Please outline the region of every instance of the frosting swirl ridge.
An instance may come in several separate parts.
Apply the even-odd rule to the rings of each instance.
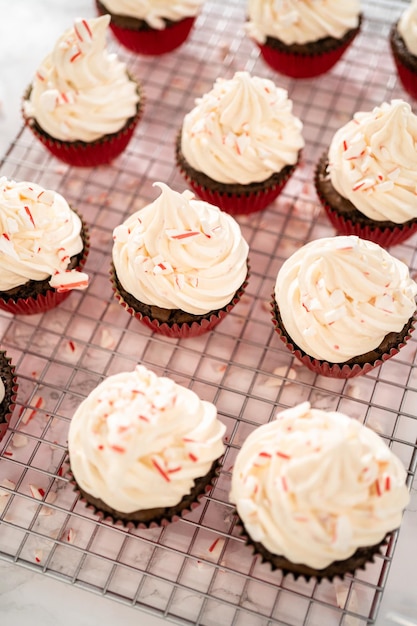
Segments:
[[[265,43],[268,36],[279,40],[288,45],[310,43],[329,36],[339,39],[348,31],[357,27],[359,23],[360,7],[359,0],[298,0],[248,0],[248,16],[247,31],[249,35],[261,44]]]
[[[22,285],[30,280],[41,281],[50,277],[52,287],[64,277],[72,276],[72,272],[66,271],[71,257],[80,253],[84,246],[81,234],[82,224],[80,217],[72,210],[61,194],[48,190],[33,182],[17,182],[0,177],[0,291],[6,291]],[[75,276],[86,278],[86,275],[74,271]]]
[[[328,150],[330,180],[335,189],[352,203],[361,213],[376,221],[388,220],[400,224],[417,217],[417,211],[415,198],[417,189],[417,153],[415,146],[417,139],[417,117],[407,102],[398,99],[374,108],[371,112],[357,112],[352,119],[335,133]]]
[[[193,193],[187,190],[182,193],[175,192],[163,183],[155,183],[162,193],[155,201],[136,212],[114,230],[113,261],[118,278],[124,289],[141,302],[167,309],[180,309],[192,314],[204,314],[221,308],[231,301],[235,293],[244,282],[247,274],[248,245],[242,236],[237,220],[211,204],[194,199]]]
[[[312,357],[332,363],[339,363],[372,350],[377,347],[389,332],[399,332],[413,315],[416,308],[417,285],[410,277],[408,267],[377,244],[352,235],[326,238],[311,241],[299,249],[284,262],[278,273],[275,286],[275,296],[285,328],[294,342],[305,352]]]
[[[139,99],[137,85],[127,74],[126,65],[106,49],[106,36],[110,19],[109,14],[93,19],[80,19],[75,21],[73,28],[67,30],[58,40],[53,50],[42,62],[35,75],[29,99],[24,102],[25,115],[29,118],[34,118],[42,129],[54,138],[66,141],[80,141],[91,142],[103,136],[117,132],[124,126],[127,120],[135,115]]]
[[[166,377],[160,377],[142,365],[138,365],[132,372],[123,372],[110,376],[97,386],[79,406],[71,421],[68,441],[71,470],[78,484],[91,495],[102,500],[109,506],[124,513],[157,507],[173,506],[192,490],[195,479],[204,476],[224,451],[223,437],[226,427],[218,420],[215,406],[211,403],[200,399],[195,392],[180,385]]]
[[[271,552],[285,557],[294,563],[301,563],[317,569],[326,567],[335,561],[349,558],[358,548],[377,545],[387,533],[400,526],[403,511],[409,501],[405,469],[380,436],[357,421],[341,413],[312,408],[307,401],[277,414],[275,420],[257,428],[247,437],[234,462],[230,500],[234,503],[247,531],[253,540],[260,542]]]
[[[275,86],[271,80],[250,75],[247,71],[235,72],[233,79],[217,79],[211,91],[196,100],[196,106],[185,116],[182,127],[181,148],[184,157],[193,168],[222,183],[234,183],[245,184],[264,181],[273,174],[279,172],[287,165],[295,164],[304,145],[302,134],[302,123],[292,112],[292,103],[286,90]]]

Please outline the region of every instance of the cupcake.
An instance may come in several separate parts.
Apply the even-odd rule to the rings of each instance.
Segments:
[[[292,113],[292,101],[288,99],[287,91],[276,86],[271,80],[251,75],[247,72],[239,71],[230,79],[217,79],[211,91],[196,100],[196,106],[185,116],[177,141],[176,152],[177,164],[186,181],[203,200],[215,204],[232,215],[252,213],[264,209],[279,195],[297,165],[304,144],[301,121]]]
[[[412,0],[410,4],[404,11],[397,22],[392,25],[389,38],[391,50],[399,78],[405,91],[417,100],[417,39],[416,35],[417,27],[417,0]]]
[[[145,55],[161,55],[172,51],[179,47],[187,40],[204,0],[160,0],[156,2],[145,0],[95,0],[99,14],[109,14],[111,18],[110,27],[116,39],[131,51]]]
[[[15,376],[15,369],[11,362],[11,360],[6,354],[5,350],[0,350],[0,443],[3,438],[7,430],[14,408],[18,387],[17,380]]]
[[[277,2],[273,0],[248,0],[247,10],[248,19],[246,26],[248,35],[259,48],[263,59],[273,69],[285,75],[295,78],[306,78],[318,76],[327,72],[336,64],[359,33],[361,25],[361,9],[359,0],[288,0]]]
[[[104,517],[138,527],[147,527],[169,523],[198,504],[199,498],[209,489],[218,472],[220,458],[224,451],[223,436],[226,428],[217,417],[216,407],[211,403],[200,399],[197,394],[166,377],[159,377],[141,364],[132,371],[119,373],[107,378],[80,404],[70,423],[68,442],[70,470],[77,489],[88,504]]]
[[[386,247],[401,243],[417,231],[417,211],[416,196],[417,174],[417,153],[415,149],[417,138],[417,116],[413,113],[409,104],[401,100],[394,100],[374,108],[371,112],[359,112],[335,133],[328,150],[323,154],[316,168],[315,183],[318,196],[331,222],[339,234],[354,234]]]
[[[409,338],[414,327],[416,306],[417,285],[410,277],[408,267],[377,244],[352,235],[325,238],[312,241],[300,248],[284,262],[278,273],[272,300],[272,317],[275,328],[281,339],[299,360],[311,370],[323,375],[339,378],[347,378],[366,373],[397,353]]]
[[[193,337],[213,329],[230,311],[239,300],[246,286],[248,274],[248,246],[235,219],[215,206],[195,199],[193,194],[188,190],[182,193],[175,192],[163,183],[155,183],[162,193],[155,201],[136,212],[114,230],[111,274],[115,295],[125,309],[154,331],[169,337]]]
[[[41,313],[55,307],[68,297],[73,289],[85,289],[88,284],[88,276],[81,270],[85,263],[89,247],[87,228],[80,217],[59,193],[44,188],[34,182],[17,182],[0,177],[0,218],[2,235],[0,239],[0,309],[16,314],[30,314]]]
[[[380,550],[388,534],[400,526],[403,512],[409,501],[409,493],[406,483],[407,474],[402,464],[378,434],[343,413],[312,408],[307,401],[277,414],[274,420],[255,429],[245,440],[233,466],[230,499],[236,506],[239,522],[255,552],[274,569],[306,578],[332,579],[365,567]]]
[[[109,163],[121,153],[129,143],[143,110],[143,98],[141,85],[128,74],[125,64],[113,53],[109,53],[106,48],[106,36],[111,16],[106,15],[95,19],[80,19],[75,21],[74,27],[66,31],[58,40],[52,52],[43,61],[25,94],[22,110],[25,122],[34,134],[55,157],[70,165],[88,167]]]

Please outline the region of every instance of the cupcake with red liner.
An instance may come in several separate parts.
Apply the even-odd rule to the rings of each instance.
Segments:
[[[338,378],[349,378],[366,373],[396,354],[410,337],[415,324],[417,284],[410,277],[408,267],[377,244],[352,235],[325,238],[312,241],[301,247],[285,261],[278,272],[272,300],[272,319],[276,331],[289,350],[309,369],[321,375]]]
[[[230,499],[236,506],[239,526],[256,553],[273,568],[298,577],[332,580],[365,567],[383,547],[390,533],[400,527],[403,512],[410,499],[405,468],[380,436],[357,421],[340,412],[312,408],[308,401],[277,414],[274,420],[255,429],[244,441],[233,466]]]
[[[80,19],[58,39],[53,50],[42,62],[24,96],[22,111],[25,122],[34,134],[53,155],[69,165],[88,167],[110,163],[127,147],[143,111],[144,102],[141,84],[129,75],[125,64],[113,53],[107,52],[106,41],[110,17],[106,15],[95,19]]]
[[[371,112],[359,112],[335,133],[329,148],[322,156],[316,168],[315,183],[317,193],[329,219],[339,234],[354,234],[386,247],[401,243],[417,232],[417,206],[415,200],[417,180],[417,154],[415,148],[417,137],[417,117],[412,111],[410,105],[402,100],[394,100],[374,108]]]
[[[0,443],[3,438],[7,430],[15,405],[17,395],[18,387],[17,379],[15,375],[15,370],[14,366],[4,350],[0,350]]]
[[[146,0],[95,0],[99,14],[109,14],[111,18],[110,27],[114,35],[120,43],[133,52],[145,55],[160,55],[173,51],[179,47],[187,40],[194,25],[195,20],[200,11],[204,0],[160,0],[156,2],[150,2]]]
[[[81,271],[85,263],[89,248],[89,240],[87,228],[80,216],[70,207],[62,195],[54,191],[45,189],[36,183],[23,181],[18,182],[2,177],[0,181],[0,217],[2,234],[0,238],[0,309],[16,314],[32,314],[41,313],[53,308],[67,298],[74,289],[85,289],[88,284],[88,275]]]
[[[136,212],[114,230],[113,257],[111,277],[116,298],[127,311],[154,331],[169,337],[193,337],[213,329],[231,310],[241,298],[247,283],[248,273],[248,246],[235,219],[209,203],[194,199],[194,194],[188,190],[181,193],[175,192],[163,183],[155,183],[162,193],[155,201]]]
[[[220,467],[220,459],[224,452],[223,438],[226,427],[218,420],[216,407],[212,403],[200,399],[196,393],[176,383],[168,377],[160,377],[141,364],[132,371],[112,375],[99,384],[78,407],[70,423],[68,445],[70,472],[83,499],[101,516],[128,526],[147,527],[166,525],[198,505],[200,499],[211,487]]]
[[[417,26],[417,0],[412,0],[409,5],[403,12],[398,21],[393,24],[390,33],[390,44],[391,50],[400,81],[405,91],[415,99],[417,99],[417,40],[416,36]]]
[[[287,91],[276,86],[271,80],[251,75],[247,72],[241,71],[235,73],[232,79],[217,79],[211,91],[196,100],[196,105],[185,117],[177,140],[176,153],[177,165],[187,182],[201,199],[218,206],[223,210],[233,215],[248,214],[264,209],[279,195],[296,167],[304,144],[301,121],[292,113],[292,102],[288,97]]]
[[[246,26],[248,35],[259,48],[264,61],[273,69],[283,74],[297,79],[315,77],[327,72],[338,62],[360,31],[361,25],[361,9],[359,0],[288,0],[277,2],[273,0],[248,0],[247,10],[248,18]]]

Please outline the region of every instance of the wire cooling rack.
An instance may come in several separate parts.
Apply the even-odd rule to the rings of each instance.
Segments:
[[[308,399],[314,406],[342,410],[378,431],[407,466],[410,485],[416,469],[417,413],[416,339],[412,339],[400,354],[366,376],[346,381],[323,378],[296,364],[273,330],[268,305],[276,274],[283,260],[307,240],[334,234],[320,207],[312,183],[313,167],[337,128],[359,110],[365,110],[397,96],[407,99],[396,77],[388,46],[388,30],[406,4],[389,0],[365,0],[363,30],[347,54],[329,74],[316,79],[295,81],[271,72],[244,33],[245,3],[237,0],[207,0],[188,43],[174,53],[158,58],[137,57],[112,44],[143,84],[147,95],[146,112],[127,151],[110,166],[93,169],[73,169],[53,159],[26,129],[20,132],[1,164],[1,174],[17,180],[30,180],[59,191],[82,213],[91,229],[91,248],[86,268],[92,280],[86,293],[74,293],[55,310],[42,315],[13,317],[0,312],[2,345],[14,361],[20,384],[16,411],[0,449],[0,557],[181,624],[243,626],[322,624],[362,625],[375,620],[394,552],[396,532],[382,554],[364,570],[335,583],[293,580],[260,563],[238,535],[228,497],[233,460],[241,444],[253,429],[273,418],[277,411]],[[174,139],[184,114],[193,106],[195,98],[210,89],[217,76],[229,77],[239,69],[270,78],[288,90],[296,114],[303,120],[306,145],[302,162],[280,198],[262,213],[238,220],[250,246],[251,276],[246,294],[230,315],[213,332],[194,339],[174,340],[156,336],[125,312],[113,297],[108,273],[113,229],[131,213],[157,197],[151,183],[160,180],[181,191],[186,187],[174,164]],[[171,377],[217,405],[220,418],[227,426],[227,449],[223,469],[213,490],[191,514],[163,529],[129,530],[101,521],[81,503],[63,473],[69,421],[77,405],[107,375],[134,368],[137,362]],[[390,251],[407,263],[415,276],[417,266],[415,238]]]

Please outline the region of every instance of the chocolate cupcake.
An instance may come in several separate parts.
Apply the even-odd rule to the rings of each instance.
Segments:
[[[220,458],[224,451],[223,437],[226,427],[218,420],[216,408],[212,403],[202,400],[191,390],[179,385],[167,377],[159,377],[141,364],[131,372],[124,372],[108,377],[80,404],[71,421],[68,438],[70,473],[83,500],[104,518],[138,527],[149,527],[168,524],[198,505],[199,499],[210,489],[219,470]]]
[[[355,235],[387,247],[403,242],[417,232],[417,211],[415,199],[415,192],[417,181],[417,156],[414,146],[417,139],[417,116],[413,113],[409,104],[401,100],[394,100],[390,103],[385,103],[369,112],[359,112],[335,133],[329,147],[318,162],[315,174],[316,191],[329,219],[339,234]]]
[[[14,408],[18,389],[18,385],[14,366],[4,350],[0,350],[0,443],[3,438],[7,430]]]
[[[288,98],[287,91],[276,86],[271,80],[252,76],[247,72],[236,72],[231,80],[218,79],[211,90],[196,101],[196,105],[185,117],[177,138],[176,159],[178,167],[187,182],[199,197],[233,215],[253,213],[264,209],[278,197],[298,164],[304,144],[301,121],[292,113],[292,103]]]
[[[248,12],[247,33],[258,47],[265,62],[274,70],[293,78],[309,78],[318,76],[327,72],[338,62],[360,32],[362,19],[359,0],[344,1],[340,0],[320,0],[313,3],[291,1],[277,4],[270,0],[248,0],[247,8]]]
[[[406,92],[417,100],[417,47],[415,33],[417,26],[417,4],[416,0],[412,0],[409,5],[403,12],[398,21],[393,24],[390,31],[389,41],[392,54],[401,83]]]
[[[175,0],[168,0],[164,3],[139,2],[135,5],[130,2],[125,2],[118,0],[96,0],[96,6],[99,14],[109,14],[111,18],[110,28],[118,41],[127,48],[133,52],[145,55],[161,55],[174,51],[187,40],[194,25],[195,20],[201,8],[203,0],[190,0],[179,2]]]
[[[143,113],[144,99],[141,84],[128,74],[126,66],[117,56],[108,52],[106,46],[106,36],[110,19],[108,15],[93,19],[76,20],[73,28],[67,30],[58,40],[53,50],[40,65],[32,82],[24,94],[22,111],[25,122],[37,138],[55,157],[72,166],[89,167],[110,163],[126,148]]]
[[[327,238],[312,241],[302,247],[287,259],[279,270],[272,299],[272,319],[276,332],[289,350],[309,369],[321,375],[339,378],[348,378],[366,373],[398,353],[409,339],[415,325],[417,284],[411,279],[406,265],[392,256],[379,245],[352,235]]]
[[[181,194],[172,190],[164,183],[155,183],[161,190],[161,195],[153,202],[132,215],[114,231],[113,257],[111,277],[116,298],[127,311],[154,331],[169,337],[192,337],[213,329],[227,315],[240,299],[246,286],[249,272],[248,259],[248,245],[242,235],[238,224],[233,217],[223,212],[217,207],[195,199],[191,192],[186,191]]]
[[[236,506],[238,523],[246,537],[247,542],[272,568],[297,577],[324,579],[332,579],[365,567],[382,548],[389,533],[400,527],[403,511],[409,501],[409,492],[406,484],[407,474],[399,459],[394,455],[381,437],[355,420],[341,413],[312,408],[307,401],[277,414],[276,419],[255,429],[245,440],[233,466],[230,499]]]
[[[0,257],[0,309],[16,314],[33,314],[45,312],[61,303],[75,289],[85,289],[88,284],[88,276],[81,271],[86,261],[89,249],[89,238],[86,225],[76,211],[70,208],[63,196],[54,191],[45,189],[36,183],[24,181],[17,182],[1,177],[0,182],[0,218],[3,236],[0,243],[2,255]]]

